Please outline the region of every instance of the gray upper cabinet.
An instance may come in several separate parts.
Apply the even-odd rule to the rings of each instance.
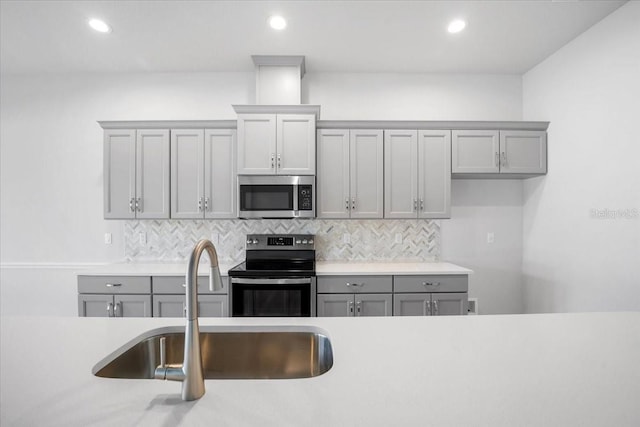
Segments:
[[[197,129],[193,130],[181,129],[171,131],[171,217],[187,219],[210,218],[236,218],[235,153],[235,140],[236,132],[232,129]]]
[[[137,130],[127,130],[111,129],[104,132],[104,218],[109,219],[128,219],[132,218],[149,219],[158,219],[169,218],[170,194],[169,188],[170,184],[169,177],[170,162],[169,131],[161,129]]]
[[[500,144],[501,158],[500,169],[501,173],[545,174],[547,170],[547,136],[546,132],[538,131],[520,131],[513,130],[509,131],[500,131]]]
[[[476,177],[489,177],[501,174],[514,177],[542,174],[547,173],[547,135],[545,131],[521,130],[502,130],[498,131],[482,130],[477,131],[467,130],[460,130],[452,132],[452,171],[454,175],[470,174]]]
[[[383,218],[383,132],[379,130],[360,130],[332,129],[318,131],[318,167],[317,188],[318,218]]]
[[[292,175],[315,175],[315,114],[239,114],[237,123],[238,135],[238,146],[237,173],[243,175],[267,175],[271,174]]]
[[[384,193],[385,207],[384,218],[450,218],[451,147],[451,134],[449,130],[423,130],[419,131],[405,130],[387,130],[385,134],[384,146],[385,150],[385,189]]]

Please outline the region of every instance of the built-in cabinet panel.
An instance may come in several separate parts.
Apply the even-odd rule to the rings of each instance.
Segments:
[[[78,299],[78,308],[79,316],[84,317],[152,317],[151,295],[98,294],[79,294]]]
[[[318,183],[317,200],[318,208],[317,215],[321,218],[383,218],[383,202],[383,134],[381,130],[323,130],[318,133]]]
[[[104,218],[109,219],[128,219],[132,218],[147,219],[160,219],[169,218],[170,196],[170,158],[169,131],[160,129],[139,130],[106,130],[104,136]]]
[[[317,311],[318,317],[331,317],[376,316],[392,316],[392,294],[370,294],[366,293],[360,294],[346,294],[319,294],[317,297]]]
[[[385,203],[385,218],[450,218],[451,147],[450,130],[387,130],[385,134],[385,191],[384,195]]]
[[[185,219],[214,218],[236,218],[235,143],[235,130],[229,129],[197,129],[189,130],[181,129],[171,131],[171,217]]]
[[[153,294],[153,317],[185,317],[186,313],[186,300],[185,295],[158,294],[160,295]],[[228,295],[198,295],[198,317],[228,317]]]
[[[468,310],[468,276],[464,275],[421,276],[416,274],[406,276],[394,276],[394,283],[393,304],[394,316],[422,316],[445,315],[466,315]]]
[[[392,316],[393,312],[392,301],[392,294],[354,294],[355,306],[355,316]]]
[[[273,174],[290,175],[315,175],[315,114],[239,114],[237,123],[238,135],[238,146],[237,173],[243,175],[269,175]]]
[[[350,317],[354,315],[354,298],[353,294],[317,294],[317,313],[318,317]]]
[[[547,173],[547,135],[545,131],[516,130],[482,131],[461,130],[452,132],[452,173],[462,177],[467,173],[472,177],[483,177],[483,173],[486,177],[498,176],[504,174],[509,177],[528,176]]]

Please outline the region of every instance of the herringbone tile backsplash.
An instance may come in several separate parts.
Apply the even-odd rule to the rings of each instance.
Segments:
[[[194,245],[200,239],[206,238],[213,240],[216,244],[219,260],[224,263],[240,261],[244,260],[245,239],[247,234],[293,233],[316,234],[316,256],[317,260],[340,261],[437,261],[440,255],[440,222],[435,220],[293,220],[181,220],[125,221],[124,231],[126,260],[134,262],[146,262],[163,261],[182,262],[187,260]],[[343,243],[343,234],[350,234],[350,244]],[[146,243],[141,243],[140,233],[146,233]],[[397,233],[402,235],[402,243],[395,243]]]

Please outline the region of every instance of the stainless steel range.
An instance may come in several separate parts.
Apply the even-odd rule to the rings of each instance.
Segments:
[[[316,315],[316,302],[315,251],[314,235],[304,234],[256,234],[247,236],[245,256],[246,261],[229,270],[230,283],[231,317],[308,317]]]

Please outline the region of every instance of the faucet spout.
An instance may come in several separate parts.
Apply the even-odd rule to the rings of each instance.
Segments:
[[[156,369],[156,378],[182,381],[182,399],[188,401],[199,399],[205,392],[200,345],[198,315],[198,304],[197,281],[199,261],[203,251],[207,252],[210,263],[210,271],[209,286],[211,291],[222,289],[223,285],[219,270],[217,254],[215,247],[211,241],[202,239],[196,244],[190,256],[186,274],[186,321],[184,355],[183,363],[181,368],[169,368],[161,366]]]

